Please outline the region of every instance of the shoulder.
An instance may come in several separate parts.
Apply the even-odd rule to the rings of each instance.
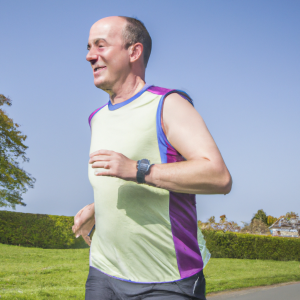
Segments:
[[[93,112],[91,113],[88,119],[88,122],[91,127],[91,121],[95,114],[103,108],[109,104],[107,102],[106,104],[97,109]]]
[[[178,93],[173,93],[168,95],[167,95],[164,101],[163,105],[162,118],[166,131],[172,127],[179,127],[183,128],[194,121],[198,122],[201,118],[200,114],[196,110],[193,105],[193,103],[189,101],[189,99]]]
[[[163,118],[165,122],[168,122],[168,120],[178,120],[178,118],[182,119],[188,118],[191,114],[196,113],[193,102],[191,98],[186,92],[179,90],[174,89],[169,92],[165,94],[163,106]]]
[[[201,117],[194,107],[193,102],[190,96],[185,92],[180,90],[174,89],[168,89],[154,86],[148,91],[161,95],[160,105],[160,109],[161,123],[163,130],[168,139],[172,138],[169,133],[173,132],[177,134],[175,135],[180,135],[180,131],[184,133],[183,129],[193,123],[198,123]],[[190,128],[186,128],[186,130],[190,130]]]

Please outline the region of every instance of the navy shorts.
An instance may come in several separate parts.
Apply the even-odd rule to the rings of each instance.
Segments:
[[[205,279],[202,271],[188,278],[173,282],[161,283],[139,283],[120,280],[109,276],[92,267],[90,267],[86,285],[86,289],[85,300],[164,300],[180,300],[197,299],[206,300],[205,295]]]

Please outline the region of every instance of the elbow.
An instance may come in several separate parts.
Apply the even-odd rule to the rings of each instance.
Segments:
[[[229,193],[230,193],[232,186],[232,178],[226,166],[222,164],[222,165],[217,167],[215,171],[217,176],[214,178],[217,178],[217,182],[216,183],[218,192],[216,193],[225,195]]]

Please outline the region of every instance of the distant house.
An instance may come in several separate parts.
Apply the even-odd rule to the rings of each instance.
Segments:
[[[292,218],[288,219],[283,217],[283,218],[278,219],[274,224],[269,227],[272,236],[291,237],[300,237],[300,218]]]

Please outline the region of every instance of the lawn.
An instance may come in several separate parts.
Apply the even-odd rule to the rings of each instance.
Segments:
[[[84,286],[88,271],[88,249],[78,249],[56,250],[11,246],[0,244],[0,299],[84,299]],[[263,285],[268,285],[282,282],[295,281],[300,281],[300,262],[294,261],[283,262],[275,261],[249,260],[229,259],[211,259],[204,272],[207,280],[207,293],[231,289]]]

